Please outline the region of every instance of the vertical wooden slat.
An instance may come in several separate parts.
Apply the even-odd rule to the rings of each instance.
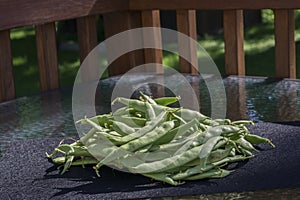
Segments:
[[[190,42],[186,43],[186,41],[183,41],[178,38],[179,55],[187,55],[189,60],[192,62],[189,62],[181,57],[179,57],[179,68],[180,72],[185,73],[189,73],[196,74],[197,70],[193,67],[198,67],[197,52],[197,47],[194,43]],[[177,30],[182,33],[187,35],[191,38],[195,40],[197,40],[196,18],[196,11],[194,10],[177,10],[176,14],[177,20]]]
[[[224,10],[224,19],[223,23],[224,29],[225,54],[225,70],[227,75],[245,75],[245,69],[244,52],[243,45],[244,41],[243,22],[243,10]]]
[[[145,63],[156,63],[159,65],[155,65],[153,69],[144,69],[148,72],[159,73],[163,73],[163,69],[161,63],[162,65],[162,52],[161,48],[162,46],[161,31],[157,31],[151,32],[144,32],[143,39],[144,37],[144,43],[147,47],[147,43],[152,43],[157,48],[155,49],[145,49],[144,51]],[[142,26],[145,27],[160,27],[160,14],[159,10],[144,10],[146,11],[142,11]]]
[[[296,73],[295,52],[295,48],[294,31],[295,27],[294,16],[294,10],[281,10],[277,9],[274,10],[275,18],[274,24],[275,32],[275,59],[276,77],[285,78],[296,78]]]
[[[105,35],[106,37],[107,38],[123,31],[129,30],[135,28],[141,27],[142,22],[141,21],[141,12],[136,12],[123,11],[119,12],[109,13],[103,15]],[[144,55],[143,50],[136,50],[138,51],[131,52],[121,56],[110,65],[108,69],[109,75],[116,75],[125,73],[130,69],[135,66],[140,65],[144,63]],[[108,54],[113,53],[113,49],[108,49]],[[132,41],[128,41],[129,43]]]
[[[76,20],[77,24],[77,32],[79,45],[80,51],[80,61],[82,62],[88,54],[97,44],[97,27],[96,16],[87,16],[85,17],[79,18]]]
[[[0,31],[0,102],[12,99],[15,97],[15,91],[13,75],[12,59],[11,46],[10,37],[10,33],[9,29],[4,31]]]
[[[40,85],[41,91],[45,91],[58,88],[59,86],[59,78],[58,69],[57,54],[56,39],[55,24],[53,23],[49,23],[47,24],[39,25],[35,27],[36,33],[36,38],[37,52],[39,67]]]
[[[91,50],[97,45],[97,27],[96,16],[87,16],[85,17],[79,18],[76,20],[77,24],[77,31],[79,47],[80,57],[81,64]],[[86,63],[88,65],[84,67],[85,72],[81,72],[82,77],[81,78],[85,81],[91,80],[95,80],[99,78],[99,71],[98,66],[95,66],[96,62],[91,61],[90,63]],[[89,62],[90,60],[85,61]]]

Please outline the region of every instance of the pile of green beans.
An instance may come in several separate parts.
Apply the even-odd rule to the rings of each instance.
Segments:
[[[165,97],[154,99],[142,93],[139,99],[128,99],[120,97],[115,99],[111,104],[120,103],[124,106],[109,114],[98,115],[94,117],[81,119],[76,123],[86,124],[91,127],[90,131],[86,133],[79,139],[70,144],[63,141],[57,146],[51,154],[46,153],[47,157],[61,168],[61,174],[65,173],[71,166],[81,166],[92,165],[99,177],[99,168],[104,165],[113,166],[118,166],[118,169],[125,169],[131,173],[140,174],[173,185],[178,185],[190,180],[196,180],[210,178],[221,178],[229,175],[233,170],[225,169],[228,164],[248,159],[254,156],[253,152],[258,150],[254,147],[262,143],[267,143],[274,147],[274,144],[268,139],[250,133],[245,124],[254,125],[252,121],[243,120],[237,121],[232,121],[228,119],[212,119],[196,111],[184,108],[178,108],[170,107],[169,105],[179,101],[180,97]]]

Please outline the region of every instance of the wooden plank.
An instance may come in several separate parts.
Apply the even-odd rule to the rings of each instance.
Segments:
[[[82,63],[86,57],[93,49],[98,43],[97,40],[97,26],[96,17],[94,14],[93,16],[89,16],[80,18],[77,19],[77,31],[79,47],[80,57],[80,62]],[[91,80],[95,80],[99,79],[99,70],[98,68],[93,61],[89,62],[91,60],[86,60],[87,67],[84,68],[84,71],[81,72],[82,77],[81,75],[82,80],[86,81]]]
[[[9,100],[15,98],[15,91],[13,74],[12,57],[11,48],[10,33],[9,29],[5,31],[0,31],[0,102],[3,101]]]
[[[84,16],[91,15],[106,13],[116,11],[124,10],[128,10],[128,0],[75,0],[63,0],[65,1],[57,0],[45,0],[41,1],[31,0],[24,0],[20,1],[12,0],[0,0],[0,11],[1,15],[0,26],[0,30],[4,30],[24,26],[35,25],[47,23],[57,21],[76,18]]]
[[[79,45],[80,51],[80,61],[82,62],[88,54],[97,44],[97,27],[96,16],[88,16],[86,17],[79,18],[75,21],[77,21],[77,32]]]
[[[120,11],[131,10],[150,10],[159,9],[163,10],[192,9],[209,9],[216,10],[239,9],[263,9],[267,8],[274,9],[300,9],[300,0],[251,0],[242,0],[244,1],[236,0],[190,0],[186,1],[178,0],[104,0],[63,0],[65,1],[57,0],[45,0],[41,1],[31,0],[14,1],[10,0],[0,0],[0,7],[1,18],[0,23],[0,30],[4,30],[22,26],[35,25],[57,21],[76,18],[84,16]]]
[[[146,63],[156,63],[159,65],[155,65],[154,68],[150,69],[150,68],[145,69],[146,72],[159,73],[163,73],[162,60],[162,52],[161,47],[162,49],[162,43],[161,32],[162,31],[159,30],[155,31],[151,31],[143,32],[144,43],[147,47],[147,43],[153,45],[157,48],[153,49],[144,49],[145,64]],[[142,23],[143,27],[160,27],[160,15],[159,10],[145,10],[147,11],[142,11]]]
[[[292,10],[274,10],[275,18],[274,24],[275,32],[275,59],[276,77],[285,78],[296,78],[296,72],[295,49],[295,45],[294,32],[295,28],[294,11]]]
[[[195,74],[199,72],[194,68],[198,68],[197,49],[197,45],[191,41],[184,41],[183,42],[182,37],[178,37],[178,45],[179,55],[186,55],[190,62],[189,62],[181,57],[179,57],[179,68],[180,72],[185,73],[190,73]],[[177,10],[176,14],[177,22],[177,30],[182,33],[185,34],[194,40],[197,40],[196,18],[196,11],[194,10]]]
[[[59,80],[58,67],[57,56],[56,39],[55,24],[53,23],[47,23],[49,24],[39,25],[35,27],[36,33],[36,38],[37,52],[39,68],[40,84],[41,91],[45,91],[58,88],[59,86]]]
[[[104,25],[105,34],[106,38],[110,37],[118,33],[135,28],[141,27],[142,23],[141,18],[141,12],[134,12],[122,11],[120,12],[108,13],[103,15]],[[125,73],[133,67],[144,64],[144,55],[143,50],[137,50],[132,52],[127,53],[121,56],[116,60],[111,63],[108,69],[109,75],[116,75]],[[112,54],[114,53],[114,49],[110,49],[108,46],[107,53]],[[135,38],[130,38],[127,45],[134,41]],[[115,23],[118,22],[118,25]]]
[[[166,10],[190,9],[201,10],[220,10],[243,9],[264,9],[268,8],[275,9],[295,9],[300,8],[300,0],[284,0],[286,1],[279,0],[248,0],[225,0],[227,1],[221,0],[189,0],[185,1],[179,0],[129,0],[129,10],[151,10],[155,9]]]
[[[244,53],[243,44],[244,40],[243,23],[243,11],[241,10],[228,10],[224,11],[224,23],[223,21],[224,31],[225,53],[225,69],[226,75],[245,75],[245,68]]]

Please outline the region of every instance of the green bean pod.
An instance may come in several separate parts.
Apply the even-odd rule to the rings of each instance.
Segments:
[[[193,160],[198,156],[202,146],[198,146],[175,156],[170,157],[160,161],[157,161],[148,163],[144,163],[132,168],[132,169],[134,172],[143,173],[153,173],[164,172],[165,170],[169,170],[183,165]]]
[[[199,154],[200,164],[198,164],[204,168],[206,165],[207,160],[210,154],[214,147],[219,141],[223,139],[223,137],[219,136],[215,136],[207,140],[207,142],[203,144],[203,148],[201,150]]]
[[[204,142],[205,142],[212,137],[219,136],[225,136],[231,133],[237,133],[240,129],[237,127],[229,125],[219,125],[217,126],[209,127],[204,133],[204,138],[205,136]]]
[[[243,138],[238,138],[240,139],[236,140],[236,142],[238,145],[246,150],[250,151],[253,150],[258,152],[258,150],[254,148],[252,144]]]
[[[175,114],[179,116],[183,119],[188,122],[189,121],[194,120],[192,119],[196,119],[201,122],[202,121],[203,121],[208,118],[207,116],[203,115],[200,113],[196,111],[182,108],[180,109],[176,111],[175,110]]]
[[[249,120],[240,120],[232,122],[233,125],[246,125],[247,124],[254,125],[254,122]]]
[[[140,91],[141,96],[144,101],[154,105],[156,105],[158,104],[154,101],[156,100],[154,100],[149,96]]]
[[[127,126],[136,127],[141,127],[145,126],[146,122],[146,119],[137,117],[125,116],[127,115],[123,116],[124,115],[120,116],[114,116],[114,119],[119,122],[121,122],[127,125]]]
[[[157,116],[154,120],[150,121],[151,122],[145,125],[145,126],[141,128],[137,131],[131,134],[125,136],[121,138],[118,142],[118,144],[124,144],[130,141],[140,137],[147,133],[148,132],[152,130],[157,126],[164,122],[164,120],[167,114],[167,112],[162,112],[161,114]]]
[[[262,143],[266,143],[270,144],[274,149],[275,146],[269,139],[265,138],[262,137],[257,135],[251,134],[246,134],[244,138],[249,142],[253,144],[257,144],[257,145]]]
[[[207,160],[207,163],[210,164],[221,160],[229,156],[230,156],[231,152],[233,148],[228,148],[226,149],[219,149],[212,151]],[[189,163],[185,164],[188,166],[191,166],[200,165],[200,159],[198,158],[194,160]]]
[[[238,156],[230,157],[225,158],[221,160],[211,164],[209,164],[204,167],[201,164],[188,169],[185,171],[170,177],[174,180],[182,180],[186,178],[196,174],[205,172],[217,167],[225,164],[231,162],[235,162],[245,160],[250,158],[251,157],[247,157],[239,155]]]
[[[113,116],[114,116],[129,115],[135,112],[135,109],[133,108],[126,107],[122,107],[118,109],[114,112],[113,111]]]
[[[123,148],[124,150],[131,151],[131,152],[136,150],[149,144],[154,142],[163,136],[174,127],[174,122],[172,121],[168,121],[163,123],[162,124],[162,125],[147,133],[141,137],[131,141],[121,146],[120,148]]]
[[[182,98],[179,96],[175,96],[177,97],[163,97],[154,99],[154,101],[158,104],[163,106],[167,106],[180,100]]]
[[[145,102],[146,108],[147,108],[146,112],[146,116],[147,120],[151,121],[152,120],[156,118],[156,115],[154,110],[151,104],[147,102]]]
[[[167,121],[169,122],[165,122],[160,126],[149,132],[141,137],[131,141],[123,145],[119,148],[112,152],[100,162],[104,164],[109,163],[123,156],[125,151],[128,151],[128,153],[133,152],[155,141],[161,137],[171,129],[174,127],[174,123],[171,121]]]
[[[175,181],[166,174],[164,173],[146,173],[148,174],[143,174],[144,176],[149,177],[156,180],[168,183],[168,184],[176,186],[184,183],[180,183]]]
[[[112,125],[113,130],[114,130],[122,136],[128,135],[134,133],[135,131],[135,129],[122,122],[118,121],[114,121],[113,120]]]
[[[110,123],[113,118],[114,117],[110,114],[104,114],[102,115],[98,115],[94,117],[90,118],[87,118],[87,117],[83,119],[76,122],[77,123],[81,122],[81,124],[88,124],[87,121],[87,119],[103,127],[107,126],[106,125],[106,124],[110,124]]]
[[[162,144],[170,142],[172,139],[176,139],[183,135],[190,129],[199,122],[195,119],[185,124],[183,124],[173,129],[166,134],[159,140],[154,143],[157,144]]]
[[[184,180],[197,180],[209,178],[222,178],[228,176],[232,171],[221,169],[212,169],[212,170],[202,173],[197,174],[183,179]]]

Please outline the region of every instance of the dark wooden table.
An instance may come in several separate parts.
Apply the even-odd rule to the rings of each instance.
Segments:
[[[63,176],[48,162],[44,155],[45,151],[50,151],[56,146],[60,139],[68,136],[77,137],[72,114],[72,90],[68,88],[45,93],[28,97],[24,97],[0,104],[0,174],[1,178],[0,185],[0,199],[62,199],[110,199],[162,197],[167,196],[185,196],[216,193],[242,194],[251,197],[257,197],[266,198],[274,193],[283,197],[299,197],[300,185],[300,174],[298,170],[300,166],[300,151],[298,143],[300,139],[300,81],[246,77],[227,77],[223,79],[227,95],[227,117],[233,119],[250,119],[257,122],[257,126],[250,128],[254,133],[270,137],[277,145],[276,149],[271,149],[263,145],[261,152],[256,154],[255,158],[245,163],[230,176],[223,179],[192,182],[179,187],[173,187],[136,175],[113,171],[108,168],[103,169],[101,178],[96,178],[93,170],[89,168],[84,169],[74,168]],[[100,81],[96,96],[98,113],[110,112],[110,96],[118,77],[114,77]],[[201,112],[210,115],[210,100],[206,89],[203,85],[203,80],[197,76],[185,76],[199,95]],[[157,88],[145,85],[142,89],[156,97]],[[170,92],[165,91],[165,96]]]

